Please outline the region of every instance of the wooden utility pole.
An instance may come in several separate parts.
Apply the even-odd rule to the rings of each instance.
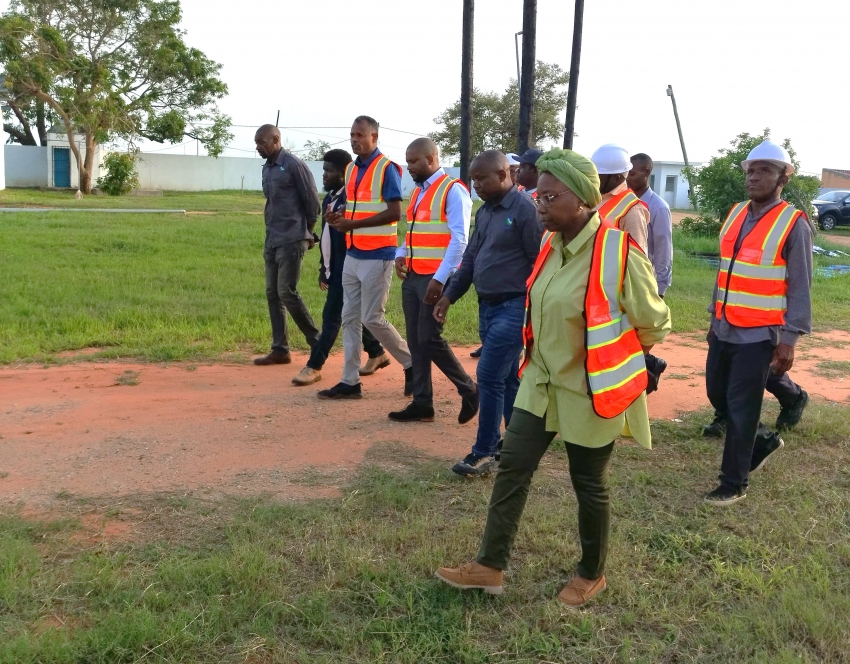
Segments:
[[[535,80],[536,56],[536,28],[537,0],[523,0],[523,23],[522,68],[520,88],[520,100],[518,142],[518,153],[522,154],[533,145],[533,103]]]
[[[464,0],[463,4],[462,39],[461,105],[460,123],[461,127],[460,150],[460,179],[468,186],[470,185],[469,168],[472,156],[472,119],[473,59],[474,15],[474,0]]]
[[[571,61],[569,75],[568,95],[563,146],[566,149],[572,149],[575,131],[575,115],[579,74],[582,36],[584,0],[575,0],[575,9]]]
[[[681,148],[686,169],[686,173],[690,172],[689,162],[686,150],[675,98],[672,85],[668,85],[666,92],[671,99]],[[689,186],[688,195],[692,205],[695,210],[697,209],[694,188],[691,186],[690,177],[688,177],[688,184]]]

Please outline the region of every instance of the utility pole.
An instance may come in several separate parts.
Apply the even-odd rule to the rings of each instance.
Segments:
[[[575,0],[575,7],[572,50],[569,77],[568,95],[563,146],[566,149],[572,149],[575,130],[575,116],[579,75],[582,37],[584,0]]]
[[[517,77],[517,81],[518,95],[521,94],[521,77],[520,64],[519,45],[518,40],[519,36],[524,32],[520,31],[515,33],[515,49],[516,57]]]
[[[688,173],[690,168],[684,141],[674,93],[671,85],[668,85],[666,93],[671,99],[679,138],[684,161],[686,169],[686,173]],[[694,209],[697,209],[693,188],[690,181],[690,177],[688,177],[688,196]]]
[[[279,126],[279,122],[280,110],[278,110],[276,120],[275,127],[277,127]]]
[[[533,144],[533,102],[535,79],[536,55],[536,26],[537,0],[523,0],[523,26],[522,71],[520,90],[520,100],[518,142],[518,153],[522,154]]]
[[[472,99],[473,77],[473,47],[474,25],[474,0],[464,0],[463,5],[462,36],[461,106],[460,178],[468,187],[470,183],[469,170],[472,148]]]

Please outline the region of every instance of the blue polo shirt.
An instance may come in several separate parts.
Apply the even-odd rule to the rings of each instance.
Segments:
[[[387,202],[399,201],[403,200],[401,176],[395,167],[385,169],[381,192],[383,199]],[[396,247],[388,247],[372,250],[366,250],[353,247],[348,249],[347,254],[355,258],[366,260],[395,260]],[[358,168],[357,176],[355,185],[359,185],[369,166],[381,153],[377,147],[365,160],[358,156],[355,160],[355,164]]]

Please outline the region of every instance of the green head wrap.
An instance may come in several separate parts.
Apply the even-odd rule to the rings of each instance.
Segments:
[[[595,166],[592,161],[572,150],[557,148],[553,148],[539,158],[535,165],[539,172],[548,172],[564,184],[583,202],[595,208],[601,202],[601,195],[599,189],[600,180]]]

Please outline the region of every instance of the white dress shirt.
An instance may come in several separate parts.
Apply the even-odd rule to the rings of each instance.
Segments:
[[[446,208],[447,224],[451,234],[451,238],[443,260],[433,278],[444,285],[459,266],[468,242],[472,204],[470,194],[462,184],[456,183],[449,188],[446,199]],[[444,170],[440,167],[421,187],[424,193],[435,181],[445,174]],[[406,240],[397,249],[396,258],[407,257]],[[421,194],[416,206],[422,201]]]

